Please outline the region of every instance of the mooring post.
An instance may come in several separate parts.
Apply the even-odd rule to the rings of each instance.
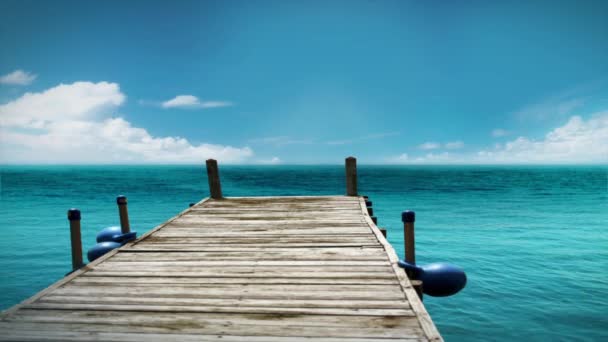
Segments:
[[[346,178],[346,182],[347,196],[357,196],[357,177],[356,158],[351,156],[345,159]]]
[[[72,271],[77,270],[83,266],[82,248],[81,235],[81,212],[77,209],[73,208],[68,210],[67,216],[70,223],[71,255],[72,253]]]
[[[403,211],[402,214],[402,220],[404,224],[404,231],[405,253],[405,261],[413,265],[416,265],[415,258],[415,232],[414,228],[415,216],[415,212],[411,211]],[[422,281],[416,279],[412,279],[414,275],[410,272],[406,271],[407,275],[413,281],[411,282],[419,297],[422,301],[423,295],[422,289],[423,285]]]
[[[214,199],[220,199],[223,197],[222,194],[221,186],[217,161],[213,159],[208,159],[206,162],[207,173],[210,191],[210,197]]]
[[[404,211],[402,214],[402,220],[404,224],[404,230],[405,252],[405,259],[407,263],[415,264],[415,241],[414,232],[415,212],[411,211]]]
[[[130,232],[130,226],[127,205],[127,200],[126,196],[122,195],[121,195],[117,197],[116,201],[118,206],[119,212],[121,231],[122,234],[126,234]]]

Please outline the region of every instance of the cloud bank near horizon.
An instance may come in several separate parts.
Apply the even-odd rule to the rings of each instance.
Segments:
[[[406,153],[390,158],[387,162],[398,164],[565,164],[596,163],[603,164],[608,163],[608,111],[602,111],[592,115],[586,120],[579,115],[571,116],[565,124],[550,131],[541,139],[537,140],[521,136],[513,140],[471,153],[453,153],[447,152],[431,153],[418,157],[412,157]],[[433,149],[438,149],[440,145],[432,142]],[[431,143],[427,143],[423,146],[431,146]]]
[[[193,144],[186,139],[177,136],[155,137],[144,128],[134,126],[122,117],[111,117],[126,100],[126,95],[121,92],[118,84],[106,82],[76,82],[71,84],[62,84],[38,93],[27,93],[10,102],[0,105],[0,160],[4,163],[185,163],[200,162],[208,158],[213,158],[225,163],[242,163],[255,154],[250,147],[235,147],[209,143]]]

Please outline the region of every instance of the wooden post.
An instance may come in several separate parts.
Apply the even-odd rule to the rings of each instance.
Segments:
[[[384,228],[379,228],[382,234],[386,239],[387,236],[387,230]]]
[[[402,214],[402,220],[404,224],[404,230],[405,252],[405,261],[412,264],[415,264],[415,241],[414,232],[415,212],[411,211],[404,211]]]
[[[221,186],[217,161],[213,159],[208,159],[206,162],[207,173],[210,191],[210,197],[214,199],[220,199],[223,197],[222,194]]]
[[[351,156],[345,159],[346,178],[346,182],[347,196],[357,196],[357,175],[356,162],[356,158]]]
[[[72,271],[77,270],[83,266],[82,248],[81,235],[81,215],[80,210],[73,208],[68,210],[67,216],[70,223],[71,255],[72,253]]]
[[[122,234],[126,234],[130,232],[130,227],[128,214],[127,203],[127,199],[125,196],[121,195],[116,198],[119,211],[120,222],[121,230]]]
[[[402,220],[404,224],[405,257],[405,261],[411,264],[415,265],[415,237],[414,228],[415,216],[415,212],[411,211],[404,211],[402,214]],[[412,280],[411,283],[418,295],[421,300],[423,299],[423,285],[422,281],[413,278],[411,273],[406,271],[408,277]]]

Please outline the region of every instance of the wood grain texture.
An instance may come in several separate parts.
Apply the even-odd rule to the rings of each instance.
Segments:
[[[352,196],[298,196],[294,197],[241,197],[203,200],[139,238],[87,265],[29,299],[0,315],[0,340],[27,341],[309,341],[347,342],[352,341],[441,341],[440,336],[402,269],[397,266],[397,255],[367,213],[363,198]]]

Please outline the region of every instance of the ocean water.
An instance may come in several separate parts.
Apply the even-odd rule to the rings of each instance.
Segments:
[[[441,261],[454,263],[464,268],[468,276],[468,285],[460,294],[445,298],[425,297],[425,305],[446,341],[509,341],[517,339],[528,341],[608,341],[608,191],[606,166],[533,166],[440,166],[428,167],[358,166],[360,192],[370,196],[379,225],[388,229],[388,238],[399,254],[403,256],[403,237],[400,212],[407,209],[416,210],[417,260],[419,264]],[[82,210],[83,246],[85,251],[94,244],[95,234],[100,228],[119,224],[115,199],[120,193],[128,196],[132,229],[142,233],[163,222],[208,194],[206,174],[203,166],[1,166],[0,171],[0,308],[5,309],[27,298],[59,279],[70,270],[69,232],[66,211],[72,206]],[[344,190],[343,166],[221,166],[222,185],[226,196],[299,195],[342,194]]]

